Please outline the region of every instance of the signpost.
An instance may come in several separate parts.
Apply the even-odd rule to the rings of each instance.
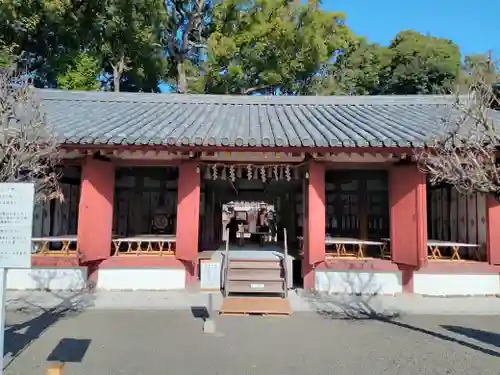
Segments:
[[[221,287],[221,259],[212,260],[214,259],[200,259],[200,286],[201,290],[208,291],[220,291]]]
[[[6,292],[7,270],[10,268],[31,268],[32,228],[34,201],[34,184],[30,183],[0,183],[0,304],[0,352],[2,356],[0,366],[0,375],[3,375],[3,362],[5,327],[5,308]]]

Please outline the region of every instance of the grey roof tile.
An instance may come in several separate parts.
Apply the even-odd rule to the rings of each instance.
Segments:
[[[441,120],[450,110],[454,98],[449,96],[359,96],[327,97],[315,96],[303,97],[229,96],[93,92],[79,92],[55,90],[37,90],[49,123],[54,126],[63,143],[69,144],[108,145],[135,145],[273,147],[367,147],[371,146],[392,147],[408,147],[425,145],[429,138],[443,131]],[[500,122],[500,112],[493,115]]]

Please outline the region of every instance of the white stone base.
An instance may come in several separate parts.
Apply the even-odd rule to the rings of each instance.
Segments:
[[[21,269],[9,269],[7,273],[7,290],[81,290],[86,287],[87,277],[87,268],[83,267],[76,267],[72,268],[43,268]]]
[[[185,269],[170,268],[150,268],[146,269],[126,268],[106,268],[98,270],[98,275],[97,288],[105,290],[166,290],[185,289],[186,285],[186,273]]]
[[[500,278],[499,274],[428,274],[416,272],[413,279],[414,293],[417,294],[435,296],[456,296],[479,295],[491,295],[500,294]]]
[[[397,271],[391,272],[369,272],[347,271],[328,271],[316,270],[315,275],[315,286],[317,291],[331,293],[366,294],[391,295],[402,292],[402,279],[401,272]]]

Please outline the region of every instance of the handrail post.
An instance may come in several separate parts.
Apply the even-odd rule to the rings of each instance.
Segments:
[[[224,297],[227,297],[228,293],[227,292],[227,283],[228,273],[229,261],[228,257],[229,251],[229,229],[226,229],[226,242],[224,258],[224,265],[223,263],[224,269],[224,277],[223,284],[224,294],[223,292]]]
[[[288,251],[287,236],[287,232],[286,228],[283,228],[284,234],[284,256],[283,260],[284,264],[285,288],[285,298],[289,297],[288,296]]]

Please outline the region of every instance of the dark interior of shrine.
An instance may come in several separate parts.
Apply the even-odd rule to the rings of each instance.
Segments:
[[[254,173],[249,177],[246,170],[241,173],[240,177],[218,174],[215,179],[212,173],[208,179],[206,174],[202,180],[201,189],[201,206],[202,213],[200,217],[200,239],[201,249],[206,250],[218,247],[223,237],[222,210],[222,205],[231,202],[264,202],[274,206],[278,227],[278,242],[283,242],[283,228],[287,228],[287,238],[290,252],[298,253],[298,243],[297,236],[301,236],[303,223],[302,210],[302,180],[291,176],[287,179],[284,174],[273,175],[267,178],[267,168],[265,181],[260,173]]]
[[[132,167],[130,168],[117,168],[115,178],[114,212],[113,219],[113,234],[123,236],[130,236],[155,233],[154,216],[160,214],[167,218],[167,226],[161,230],[167,234],[175,234],[177,222],[176,218],[177,208],[177,191],[178,169],[173,167]]]
[[[279,167],[276,173],[273,166],[265,165],[265,179],[262,173],[262,166],[252,168],[250,179],[246,167],[241,167],[239,172],[225,168],[217,167],[215,177],[213,166],[201,168],[200,221],[199,239],[200,251],[216,249],[220,246],[222,238],[222,204],[233,201],[262,201],[274,206],[279,227],[278,242],[283,240],[283,228],[287,229],[290,254],[298,255],[300,244],[298,237],[303,235],[304,216],[307,192],[307,170],[294,169],[288,174]],[[350,170],[332,169],[325,172],[325,233],[333,237],[347,237],[378,241],[389,236],[389,199],[387,170]],[[135,167],[131,168],[117,168],[116,173],[113,231],[115,235],[128,236],[155,233],[154,216],[159,213],[166,217],[168,222],[162,233],[175,234],[177,223],[177,193],[178,171],[176,167]],[[429,238],[483,244],[485,236],[484,213],[484,197],[479,194],[464,197],[449,187],[428,185],[428,208]],[[65,193],[66,201],[60,205],[64,213],[47,216],[56,218],[77,217],[79,185]],[[58,229],[57,220],[41,220],[43,216],[35,211],[34,227]],[[380,253],[376,246],[368,246],[365,252],[366,257],[379,257]],[[464,217],[477,224],[460,226]],[[66,206],[75,211],[74,215],[64,214]],[[327,246],[327,252],[335,252],[331,246]],[[70,232],[76,233],[76,222]],[[45,231],[37,230],[42,234],[49,235]],[[68,182],[64,178],[63,187]]]
[[[328,170],[325,177],[326,181],[325,188],[326,211],[325,232],[333,237],[338,236],[380,241],[380,238],[389,238],[389,205],[388,182],[388,172],[384,170]],[[379,257],[379,252],[376,247],[369,247],[364,255]],[[327,248],[327,252],[334,250]]]

